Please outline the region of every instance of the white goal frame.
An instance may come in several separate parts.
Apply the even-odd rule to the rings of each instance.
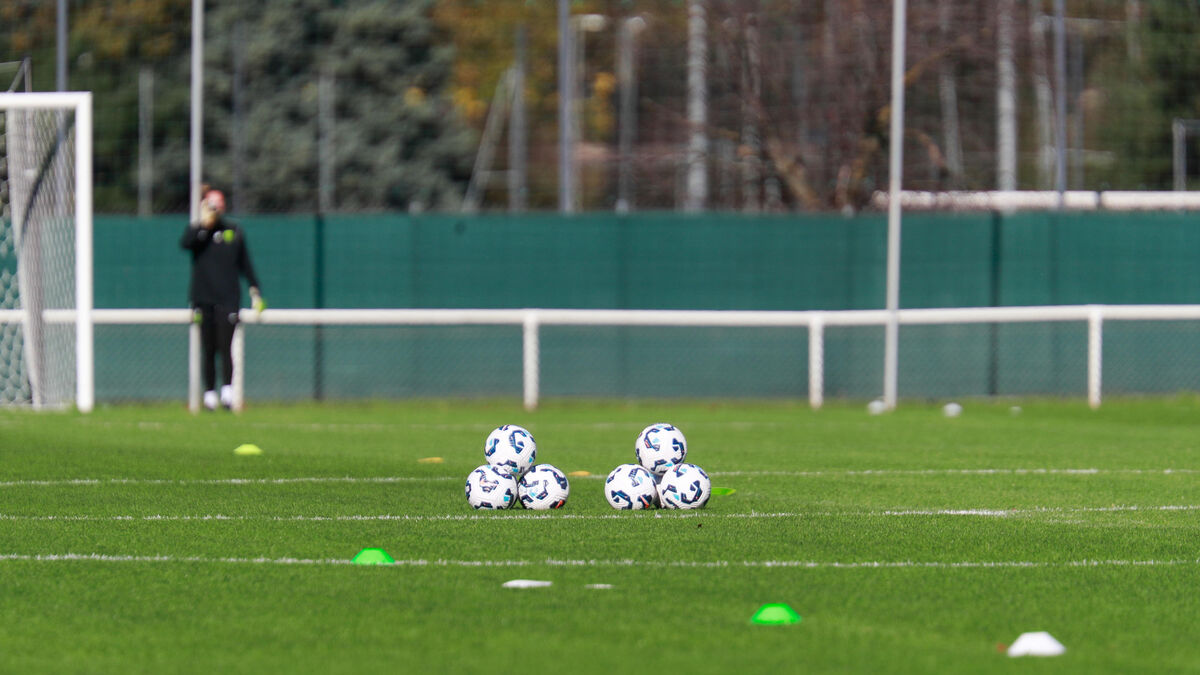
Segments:
[[[93,172],[92,167],[93,135],[92,92],[32,92],[28,93],[0,93],[0,110],[54,110],[73,111],[75,118],[75,308],[71,310],[45,310],[44,320],[48,323],[61,323],[63,318],[68,318],[76,327],[76,406],[82,413],[90,412],[94,406],[93,275]],[[0,310],[0,323],[20,323],[28,320],[23,310]]]

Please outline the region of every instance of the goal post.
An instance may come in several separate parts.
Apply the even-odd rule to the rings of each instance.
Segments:
[[[0,405],[28,404],[36,408],[61,408],[73,403],[82,412],[90,412],[94,405],[92,161],[92,96],[90,92],[40,92],[32,93],[0,93],[0,137],[5,169],[0,178],[5,184],[3,209],[0,213],[0,308]]]

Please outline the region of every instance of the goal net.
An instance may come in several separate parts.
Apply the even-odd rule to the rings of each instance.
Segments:
[[[59,408],[74,403],[84,410],[91,408],[91,208],[90,189],[91,107],[90,94],[0,93],[0,405],[27,405],[37,408]]]

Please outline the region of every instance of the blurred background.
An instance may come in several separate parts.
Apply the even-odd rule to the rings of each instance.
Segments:
[[[206,177],[229,192],[232,210],[243,213],[461,210],[474,174],[476,184],[467,208],[537,210],[560,208],[558,34],[555,2],[518,0],[410,0],[264,0],[260,2],[208,2],[205,13],[204,162]],[[572,1],[571,197],[579,210],[699,208],[741,212],[859,210],[886,181],[892,3],[880,0],[706,0]],[[1054,189],[1055,114],[1054,0],[960,3],[912,0],[908,3],[905,189]],[[1172,122],[1200,117],[1200,5],[1176,0],[1065,0],[1066,186],[1070,190],[1172,190]],[[69,5],[68,88],[95,92],[96,210],[105,213],[179,213],[187,210],[191,7],[177,0],[71,1]],[[0,60],[11,64],[31,56],[34,90],[55,89],[55,1],[13,0],[0,7]],[[689,11],[698,11],[704,60],[705,118],[688,122]],[[703,133],[704,193],[689,195],[688,145],[691,130]],[[1190,140],[1185,149],[1193,167],[1200,153]]]
[[[882,210],[888,179],[892,2],[885,0],[583,0],[560,4],[544,0],[265,0],[204,3],[203,178],[225,191],[232,213],[245,227],[272,308],[490,308],[850,310],[884,307],[887,227]],[[967,3],[908,0],[903,187],[911,191],[1145,190],[1139,210],[1079,210],[983,208],[904,214],[901,308],[1108,304],[1195,304],[1200,282],[1200,228],[1168,195],[1185,195],[1200,180],[1200,4],[1175,0],[1001,0]],[[12,0],[0,6],[0,76],[18,90],[90,90],[95,95],[95,303],[102,308],[182,307],[186,303],[187,260],[176,244],[188,212],[192,6],[178,0]],[[520,394],[521,328],[466,326],[357,327],[263,326],[247,329],[247,396],[256,399]],[[806,329],[543,328],[543,391],[550,396],[806,396],[809,389]],[[1087,384],[1087,327],[1081,323],[904,326],[899,371],[901,396],[1083,395]],[[1200,390],[1200,321],[1109,322],[1104,338],[1105,392],[1137,394]],[[186,326],[97,326],[97,395],[100,400],[182,399],[186,390]],[[825,390],[831,397],[869,398],[879,394],[885,331],[870,327],[832,327],[825,333]],[[0,288],[15,288],[15,257],[0,235]],[[59,6],[66,9],[66,60],[56,57]],[[20,354],[16,332],[0,348]],[[20,372],[10,388],[25,398]]]

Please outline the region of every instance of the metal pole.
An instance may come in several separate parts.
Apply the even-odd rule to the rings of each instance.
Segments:
[[[997,189],[1010,192],[1017,189],[1017,129],[1016,106],[1016,78],[1014,62],[1014,0],[999,0],[997,7],[998,15],[997,50]]]
[[[325,260],[326,256],[324,248],[325,236],[325,212],[319,211],[315,217],[313,250],[314,258],[313,287],[313,304],[315,308],[322,310],[325,306]],[[319,401],[324,399],[325,362],[324,353],[324,325],[315,325],[314,330],[313,353],[313,399]]]
[[[1184,121],[1177,117],[1172,123],[1173,149],[1173,174],[1175,191],[1186,191],[1186,155],[1185,151],[1186,129]]]
[[[152,214],[153,166],[153,98],[154,80],[153,67],[144,63],[139,70],[139,109],[138,184],[138,212],[140,217],[148,217]]]
[[[245,21],[239,18],[233,26],[232,52],[231,113],[230,133],[231,179],[229,209],[234,212],[240,212],[247,209],[248,205],[245,196],[246,120],[245,122],[246,100],[245,72],[246,30]]]
[[[572,113],[574,108],[573,99],[574,86],[572,37],[571,33],[569,0],[558,0],[558,41],[559,149],[559,208],[562,213],[572,213],[576,210],[572,200],[572,188],[574,182],[573,149],[574,149]]]
[[[896,408],[898,373],[898,325],[901,228],[901,209],[900,196],[902,181],[903,157],[905,44],[906,32],[906,0],[893,0],[893,51],[892,55],[889,172],[888,244],[887,259],[887,300],[888,320],[885,330],[884,403],[888,410]]]
[[[56,19],[56,91],[68,91],[68,70],[67,66],[68,52],[68,12],[66,0],[57,0]]]
[[[618,28],[618,50],[617,73],[619,89],[618,160],[618,180],[616,209],[618,213],[626,213],[632,208],[633,202],[631,193],[633,176],[632,163],[632,147],[636,131],[636,108],[637,86],[635,71],[635,36],[646,25],[641,17],[632,17],[623,21]]]
[[[1055,184],[1058,195],[1058,206],[1060,210],[1064,207],[1066,184],[1066,116],[1067,112],[1066,89],[1066,59],[1064,5],[1064,0],[1055,0],[1054,35],[1055,100],[1056,106],[1056,117],[1055,121],[1056,135],[1055,143],[1056,147]]]
[[[1076,30],[1071,43],[1072,52],[1069,79],[1072,100],[1076,101],[1075,112],[1072,122],[1073,149],[1070,153],[1070,163],[1069,182],[1080,190],[1084,189],[1084,116],[1082,108],[1078,103],[1084,88],[1084,48],[1082,31]]]
[[[572,49],[572,94],[571,127],[572,151],[571,160],[572,166],[570,192],[571,190],[571,202],[576,210],[583,210],[583,201],[580,158],[578,150],[584,141],[583,122],[586,89],[584,81],[586,77],[585,48],[586,36],[582,16],[577,15],[572,17],[570,24],[570,37]]]
[[[511,100],[511,115],[509,123],[509,140],[508,181],[509,211],[515,213],[527,210],[527,121],[525,96],[527,61],[526,57],[528,37],[526,27],[523,25],[517,28],[516,41],[516,57],[513,69]]]
[[[335,82],[333,74],[327,69],[323,69],[318,79],[318,213],[327,214],[334,210],[335,184]]]
[[[708,141],[707,134],[707,89],[706,82],[707,60],[707,24],[705,0],[690,0],[688,13],[687,102],[687,118],[689,129],[687,152],[686,188],[684,204],[684,211],[697,212],[705,207],[708,197],[707,162]]]
[[[951,187],[956,188],[962,187],[963,162],[958,106],[957,90],[954,69],[954,63],[949,55],[942,59],[939,70],[939,93],[942,115],[942,126],[945,151],[945,164],[950,177]],[[942,39],[946,42],[951,42],[953,3],[946,2],[939,4],[939,31]]]
[[[192,7],[191,89],[190,177],[189,213],[192,222],[198,221],[202,164],[202,129],[203,125],[202,114],[203,79],[203,44],[204,0],[193,0]]]
[[[202,83],[203,31],[204,9],[203,0],[193,0],[192,11],[191,90],[190,182],[189,197],[189,215],[191,223],[199,219],[199,209],[201,174],[202,116]],[[189,336],[189,410],[195,413],[200,411],[200,362],[199,325],[193,324]]]
[[[325,308],[325,216],[334,209],[335,189],[335,134],[336,118],[335,95],[335,78],[329,67],[321,69],[318,82],[318,209],[314,222],[314,243],[313,305],[317,308]],[[313,399],[319,401],[324,399],[325,360],[324,355],[324,327],[318,324],[314,329],[313,352]]]

